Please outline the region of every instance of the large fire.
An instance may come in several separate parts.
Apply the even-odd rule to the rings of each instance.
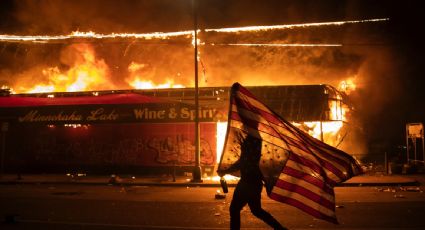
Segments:
[[[110,73],[109,67],[103,59],[97,58],[94,48],[88,44],[73,44],[65,51],[67,58],[72,60],[71,66],[66,70],[61,70],[58,66],[43,68],[40,74],[44,80],[20,82],[18,86],[13,89],[12,93],[36,93],[59,92],[69,92],[86,91],[105,90],[115,88],[114,83],[109,79]],[[161,79],[154,81],[148,79],[152,76],[147,76],[144,70],[148,65],[132,62],[128,65],[128,76],[125,80],[130,88],[141,89],[166,88],[183,88],[184,86],[180,84],[176,84],[172,78],[161,80]]]
[[[72,63],[66,69],[55,66],[43,68],[40,74],[47,79],[42,82],[21,82],[10,92],[17,93],[73,92],[78,91],[90,91],[114,89],[114,83],[110,79],[110,70],[104,59],[97,57],[94,49],[90,44],[78,43],[69,46],[68,50],[71,54]],[[329,116],[327,121],[314,121],[295,123],[293,124],[305,131],[312,136],[331,145],[337,145],[341,140],[341,130],[347,120],[347,114],[348,108],[342,104],[340,96],[329,101]],[[192,45],[194,45],[194,35],[193,31],[186,31],[167,33],[129,34],[97,34],[93,32],[80,32],[76,31],[69,35],[49,36],[26,36],[0,35],[0,41],[9,42],[48,42],[54,40],[83,39],[110,39],[121,38],[143,39],[147,40],[152,39],[169,39],[172,37],[185,36],[192,39]],[[127,67],[128,74],[124,80],[130,88],[141,89],[164,88],[182,88],[186,86],[175,81],[173,77],[157,79],[153,76],[149,76],[149,64],[132,61]],[[229,33],[252,32],[280,29],[290,29],[300,27],[335,26],[346,24],[387,21],[387,18],[366,20],[334,22],[312,23],[292,25],[262,26],[243,27],[235,28],[207,29],[204,32],[221,33]],[[225,44],[210,44],[212,45],[274,47],[280,47],[303,46],[308,47],[325,46],[334,47],[343,46],[339,44],[276,44],[242,43],[238,44],[229,43]],[[227,128],[227,123],[217,122],[217,163],[220,159],[221,155]],[[338,89],[348,94],[350,92],[356,89],[354,82],[354,78],[350,78],[341,82]],[[205,45],[198,38],[197,45]]]
[[[97,59],[94,50],[90,45],[84,44],[76,44],[69,47],[69,55],[72,63],[70,68],[66,70],[60,70],[59,67],[49,67],[42,70],[41,74],[48,81],[42,82],[23,82],[14,90],[19,93],[29,93],[62,92],[71,92],[93,90],[98,90],[111,88],[113,86],[112,82],[108,80],[109,68],[103,59]]]
[[[188,29],[188,31],[141,33],[121,33],[101,34],[91,31],[86,32],[76,31],[66,35],[22,35],[0,35],[0,41],[4,42],[21,43],[29,42],[34,43],[65,42],[65,41],[78,42],[71,46],[77,54],[76,59],[68,69],[60,68],[55,66],[44,68],[40,74],[48,79],[41,82],[18,82],[11,92],[20,93],[59,92],[62,91],[71,92],[76,91],[99,90],[116,88],[113,81],[109,80],[110,70],[108,66],[104,60],[97,57],[91,45],[79,43],[86,40],[91,41],[95,39],[113,40],[114,39],[126,39],[131,42],[143,40],[150,40],[154,39],[161,40],[178,39],[182,38],[187,39],[191,39],[192,45],[194,45],[195,32]],[[243,32],[252,33],[275,30],[290,30],[295,28],[340,26],[350,24],[387,22],[390,18],[376,18],[359,20],[322,22],[279,25],[263,26],[252,26],[229,28],[204,29],[202,32],[207,33],[221,33],[226,34],[231,33],[238,34]],[[145,70],[150,65],[136,62],[131,62],[128,66],[128,75],[124,80],[130,87],[138,89],[161,88],[180,88],[185,86],[173,76],[152,77],[147,74]],[[319,43],[315,44],[301,43],[288,44],[270,43],[233,43],[219,44],[209,43],[209,45],[243,46],[250,47],[338,47],[344,45],[336,43],[324,44]],[[339,87],[348,93],[350,90],[354,90],[352,82],[348,80]],[[205,45],[198,37],[197,42],[198,45]],[[201,33],[199,29],[196,33]],[[200,58],[198,54],[198,62]]]
[[[40,83],[27,88],[23,83],[16,90],[16,92],[32,93],[51,92],[68,92],[109,89],[113,87],[113,83],[108,80],[109,72],[109,68],[103,59],[98,59],[92,46],[85,44],[76,44],[69,47],[73,54],[74,61],[72,66],[68,70],[62,71],[57,67],[49,67],[42,70],[42,75],[48,78],[48,82]],[[335,146],[341,141],[341,129],[347,121],[346,112],[348,109],[345,105],[341,103],[341,96],[338,94],[336,98],[329,100],[329,121],[316,121],[297,123],[292,123],[312,136],[327,143]],[[130,87],[137,89],[170,88],[183,88],[184,86],[180,84],[176,84],[172,78],[167,79],[149,80],[153,79],[146,70],[150,68],[147,64],[132,62],[127,66],[128,76],[125,80]],[[217,125],[217,161],[220,160],[223,145],[227,127],[227,123],[218,122]],[[341,90],[347,92],[355,89],[354,79],[350,78],[341,82],[339,88]]]

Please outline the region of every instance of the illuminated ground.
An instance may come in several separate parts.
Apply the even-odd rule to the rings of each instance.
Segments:
[[[2,218],[9,216],[8,222],[17,222],[9,223],[4,222],[0,224],[0,229],[228,229],[229,220],[228,211],[231,195],[224,200],[214,199],[217,188],[193,187],[168,187],[134,186],[127,187],[113,186],[63,185],[21,185],[0,185],[0,214]],[[413,191],[402,191],[405,187],[344,187],[336,188],[337,208],[337,215],[341,225],[335,225],[316,220],[294,208],[272,201],[263,194],[263,207],[270,212],[279,220],[291,229],[328,229],[332,228],[345,229],[424,229],[423,214],[425,210],[425,193],[416,190],[416,188],[423,191],[425,187],[411,187]],[[247,208],[242,214],[242,227],[249,229],[267,229],[265,225],[253,217]],[[234,189],[230,188],[230,195]]]

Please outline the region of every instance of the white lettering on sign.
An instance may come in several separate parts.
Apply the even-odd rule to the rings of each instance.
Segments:
[[[88,121],[113,121],[118,119],[119,115],[113,110],[110,112],[109,113],[105,112],[105,109],[101,108],[99,108],[99,109],[91,111],[89,116],[85,119]]]
[[[145,109],[134,109],[133,111],[136,118],[137,119],[143,119],[147,120],[158,119],[165,119],[165,110],[151,110],[147,108],[143,108]]]

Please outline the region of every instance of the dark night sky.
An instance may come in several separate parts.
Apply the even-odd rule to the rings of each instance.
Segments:
[[[372,142],[378,142],[395,145],[404,143],[405,124],[411,122],[425,122],[424,83],[424,57],[424,16],[425,9],[419,0],[392,1],[384,0],[337,0],[331,1],[305,0],[287,1],[281,0],[265,1],[239,0],[235,1],[199,0],[199,28],[215,28],[260,25],[269,25],[367,19],[372,18],[391,18],[384,26],[358,27],[345,29],[339,34],[325,38],[314,33],[317,31],[307,31],[310,41],[325,41],[334,39],[348,46],[339,56],[334,54],[335,58],[342,57],[339,61],[344,62],[343,67],[350,68],[358,65],[349,63],[352,61],[367,60],[367,70],[371,73],[362,81],[365,87],[360,86],[352,97],[361,114],[368,139]],[[100,33],[122,32],[139,33],[145,32],[191,30],[193,25],[191,10],[191,0],[63,0],[23,0],[19,1],[4,0],[0,2],[0,34],[34,35],[39,34],[67,34],[73,31],[94,31]],[[5,58],[0,59],[0,71],[8,68]],[[381,55],[383,63],[379,63]],[[378,55],[372,55],[377,50]],[[365,56],[375,58],[369,59]],[[5,55],[3,51],[0,55]],[[340,72],[342,67],[338,67]]]

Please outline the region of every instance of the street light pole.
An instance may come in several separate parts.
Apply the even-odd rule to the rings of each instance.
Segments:
[[[199,99],[198,76],[198,55],[197,32],[198,28],[197,13],[197,9],[196,0],[192,0],[192,4],[194,21],[194,57],[195,79],[195,166],[194,166],[192,182],[202,182],[201,176],[200,155],[200,134],[199,111]]]

